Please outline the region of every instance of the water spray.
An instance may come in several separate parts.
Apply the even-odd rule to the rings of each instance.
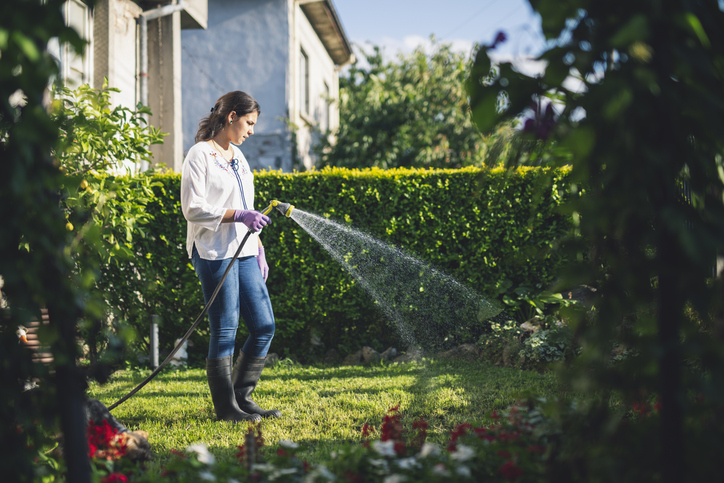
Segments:
[[[131,397],[141,389],[149,382],[159,374],[188,339],[203,319],[211,305],[214,301],[224,282],[231,268],[241,252],[252,231],[248,230],[232,258],[231,262],[226,269],[222,277],[204,308],[192,325],[163,362],[145,379],[132,390],[112,405],[108,407],[109,411],[113,409]],[[270,215],[275,207],[285,217],[290,218],[295,206],[291,204],[273,200],[267,207],[259,212],[266,216]],[[271,218],[269,223],[271,225]]]

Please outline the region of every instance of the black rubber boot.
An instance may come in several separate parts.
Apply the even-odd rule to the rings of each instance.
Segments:
[[[240,352],[233,369],[231,377],[237,404],[242,411],[253,414],[257,414],[264,418],[271,417],[278,418],[282,415],[280,411],[275,409],[271,410],[265,410],[260,407],[251,399],[251,395],[255,389],[263,369],[266,357],[252,357]]]
[[[233,355],[221,358],[213,359],[207,359],[206,369],[208,382],[216,415],[219,420],[232,421],[260,421],[262,416],[241,411],[235,399],[233,385],[231,379],[231,366]]]

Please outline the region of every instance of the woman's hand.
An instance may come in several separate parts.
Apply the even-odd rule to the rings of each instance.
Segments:
[[[266,283],[266,281],[268,276],[269,268],[265,258],[265,251],[263,246],[258,246],[258,252],[257,261],[263,278]]]
[[[235,210],[233,218],[233,222],[239,223],[240,222],[246,225],[253,232],[259,231],[263,227],[270,223],[270,218],[257,211],[249,210]]]

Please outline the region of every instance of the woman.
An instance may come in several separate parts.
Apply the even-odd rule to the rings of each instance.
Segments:
[[[206,368],[208,382],[216,414],[219,420],[240,421],[244,420],[257,421],[264,417],[281,417],[280,410],[262,410],[250,397],[258,382],[275,329],[274,317],[268,292],[265,284],[269,269],[258,232],[271,220],[254,209],[253,175],[244,156],[234,144],[240,145],[253,133],[260,111],[257,101],[245,92],[235,91],[226,94],[217,100],[209,116],[201,120],[195,140],[196,144],[189,150],[184,162],[181,181],[181,200],[183,213],[187,221],[187,250],[200,282],[207,303],[247,231],[252,232],[208,312],[211,334]],[[240,314],[250,334],[232,368],[235,340]]]

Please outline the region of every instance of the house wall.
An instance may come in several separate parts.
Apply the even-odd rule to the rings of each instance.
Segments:
[[[94,88],[101,88],[106,77],[109,86],[120,89],[120,93],[111,93],[111,102],[115,105],[120,105],[134,109],[138,101],[138,82],[136,74],[138,67],[138,31],[136,19],[142,10],[138,5],[130,0],[97,0],[93,14],[93,52],[94,68],[92,84]]]
[[[297,143],[297,155],[306,169],[312,168],[317,161],[312,151],[312,146],[316,142],[321,130],[328,128],[334,129],[339,125],[337,103],[326,100],[325,83],[328,88],[330,96],[334,99],[338,99],[338,73],[335,65],[321,41],[300,6],[294,1],[294,39],[292,51],[290,70],[293,74],[293,91],[291,109],[293,113],[292,120],[297,127],[296,139]],[[309,96],[309,112],[305,112],[305,108],[300,101],[302,97],[301,93],[303,72],[300,71],[301,54],[302,50],[307,54],[309,66],[308,90]]]
[[[287,108],[289,100],[288,77],[289,53],[289,17],[288,0],[208,0],[208,30],[184,30],[181,37],[182,49],[183,148],[185,153],[193,144],[199,121],[208,115],[216,100],[228,91],[241,90],[253,96],[260,104],[261,112],[254,135],[245,141],[241,149],[253,169],[279,169],[290,171],[292,167],[291,138],[285,119],[290,117]]]
[[[164,163],[167,168],[180,172],[183,161],[182,87],[181,56],[181,12],[148,21],[148,103],[152,113],[149,119],[150,123],[169,135],[164,138],[163,144],[150,146],[155,163]]]

